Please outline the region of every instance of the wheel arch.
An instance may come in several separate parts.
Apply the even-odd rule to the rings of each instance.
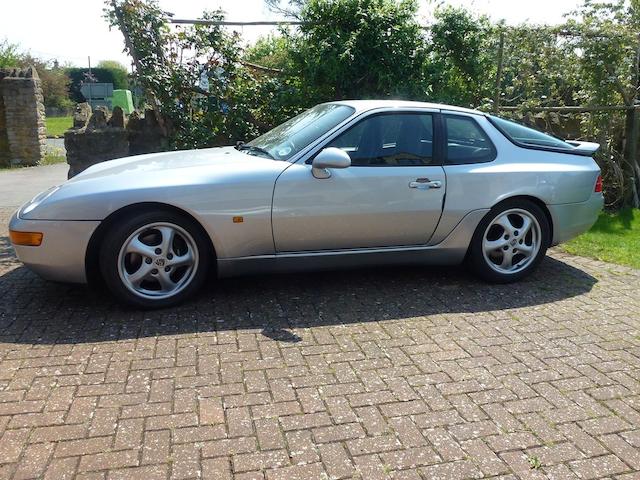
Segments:
[[[106,231],[120,219],[125,215],[130,215],[137,212],[156,211],[167,211],[181,215],[193,221],[198,227],[208,242],[213,256],[212,268],[216,269],[216,262],[217,254],[211,237],[201,223],[192,215],[188,212],[176,206],[159,202],[142,202],[140,203],[132,204],[122,207],[108,215],[104,220],[102,220],[91,236],[87,248],[85,256],[85,268],[87,280],[89,284],[98,284],[102,283],[102,277],[99,265],[99,253]]]
[[[516,195],[503,199],[491,208],[492,209],[504,202],[508,201],[519,200],[527,200],[535,204],[543,211],[548,222],[550,230],[549,234],[550,244],[546,246],[549,247],[553,243],[554,233],[554,228],[553,219],[551,214],[547,206],[544,201],[537,197],[529,195]]]
[[[530,195],[516,195],[501,199],[491,207],[490,211],[485,215],[489,215],[493,209],[508,201],[521,200],[526,200],[532,202],[542,210],[548,222],[550,230],[549,234],[550,244],[546,246],[549,247],[553,244],[554,230],[553,218],[546,204],[540,198]],[[470,242],[465,255],[465,260],[468,260],[471,250],[471,242]],[[482,221],[482,219],[475,228],[477,229]]]

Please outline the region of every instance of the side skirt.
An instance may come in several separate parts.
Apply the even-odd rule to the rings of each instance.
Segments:
[[[217,259],[217,270],[219,278],[265,273],[272,273],[329,270],[381,265],[400,265],[413,264],[436,265],[455,265],[463,261],[473,234],[477,225],[489,210],[483,209],[470,212],[463,218],[449,235],[440,244],[429,246],[413,246],[303,252],[286,252],[275,255],[266,255],[225,259]]]

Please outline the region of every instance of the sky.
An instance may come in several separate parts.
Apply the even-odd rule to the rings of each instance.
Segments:
[[[130,62],[122,51],[123,43],[121,34],[117,31],[110,31],[102,15],[105,0],[0,0],[0,39],[19,44],[23,50],[29,50],[33,55],[46,59],[58,59],[61,64],[72,64],[76,66],[87,66],[89,55],[94,66],[101,60],[117,60],[129,66]],[[440,0],[436,3],[467,7],[478,13],[485,14],[494,20],[504,20],[509,24],[526,23],[545,24],[556,24],[562,21],[564,14],[574,9],[582,0]],[[161,7],[174,14],[175,18],[197,19],[203,10],[221,8],[226,11],[228,21],[279,20],[279,16],[265,8],[263,0],[159,0]],[[272,31],[270,27],[232,27],[240,31],[244,41],[249,42]],[[420,18],[428,22],[434,4],[425,0],[420,0]]]

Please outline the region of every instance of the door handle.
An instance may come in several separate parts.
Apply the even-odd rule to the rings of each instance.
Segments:
[[[442,187],[442,181],[437,181],[439,180],[432,181],[427,178],[419,178],[409,183],[409,188],[413,188],[423,190],[432,189],[437,189]]]

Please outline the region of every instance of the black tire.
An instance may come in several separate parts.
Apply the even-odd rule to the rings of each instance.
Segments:
[[[213,258],[213,253],[209,240],[200,225],[193,220],[176,212],[168,210],[152,210],[132,213],[131,217],[125,218],[110,229],[106,234],[101,244],[99,264],[101,273],[105,283],[108,288],[118,300],[132,306],[144,309],[164,308],[178,305],[193,295],[201,288],[207,277]],[[175,225],[181,228],[190,235],[197,250],[198,263],[180,290],[171,296],[164,298],[152,298],[139,293],[134,293],[130,288],[126,286],[119,273],[119,254],[125,243],[138,229],[156,223],[163,223]]]
[[[468,260],[473,271],[481,278],[491,283],[509,283],[518,281],[530,274],[538,265],[544,257],[551,240],[550,236],[551,230],[547,217],[542,209],[532,201],[525,199],[509,199],[498,204],[491,209],[479,224],[472,238]],[[501,273],[488,263],[492,261],[484,256],[483,245],[484,236],[490,224],[504,213],[511,210],[521,210],[527,212],[537,220],[540,232],[540,247],[536,255],[522,267],[511,273]]]

